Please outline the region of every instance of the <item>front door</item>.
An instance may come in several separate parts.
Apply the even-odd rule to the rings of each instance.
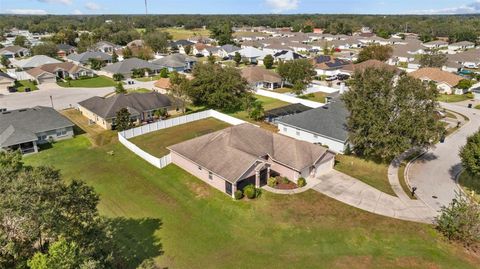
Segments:
[[[225,192],[230,195],[232,195],[232,183],[225,181]]]

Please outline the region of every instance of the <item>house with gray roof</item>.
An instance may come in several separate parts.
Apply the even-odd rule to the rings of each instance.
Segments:
[[[34,56],[26,59],[18,60],[12,60],[11,63],[14,66],[25,70],[41,66],[46,64],[50,64],[57,63],[55,64],[61,63],[61,61],[45,55],[36,55]]]
[[[119,94],[109,97],[101,97],[95,96],[78,103],[78,108],[82,115],[89,119],[89,123],[94,123],[105,129],[114,129],[117,112],[124,108],[128,110],[131,116],[131,121],[139,123],[145,121],[153,120],[154,112],[160,109],[172,110],[172,102],[166,95],[155,92],[150,92],[148,93],[141,93]]]
[[[326,146],[335,152],[339,153],[343,153],[347,142],[348,134],[346,126],[348,111],[342,101],[335,98],[331,103],[325,105],[325,106],[309,110],[298,114],[287,116],[277,120],[279,133],[296,139]]]
[[[69,54],[67,57],[67,61],[69,61],[80,65],[85,65],[89,63],[90,59],[94,59],[102,61],[106,63],[111,63],[112,61],[112,56],[103,52],[97,51],[88,51],[78,54]]]
[[[5,57],[8,59],[13,59],[13,58],[29,56],[30,54],[30,50],[26,48],[24,48],[20,46],[15,45],[13,46],[8,46],[4,48],[0,49],[0,56]]]
[[[147,76],[154,75],[158,74],[163,67],[154,63],[148,62],[144,60],[136,58],[129,58],[119,62],[109,65],[102,68],[100,73],[112,78],[114,74],[122,74],[126,78],[130,78],[134,70],[144,69]]]
[[[170,71],[174,71],[183,72],[189,70],[191,70],[198,60],[194,57],[179,53],[175,53],[153,61],[151,62],[161,67],[162,68],[166,68]]]
[[[283,176],[296,183],[300,176],[307,179],[329,172],[333,167],[335,153],[321,146],[297,140],[265,130],[248,123],[244,123],[202,136],[168,147],[172,162],[186,171],[222,192],[233,197],[236,190],[241,190],[246,186],[252,184],[258,187],[266,184],[268,178],[274,176]]]
[[[71,138],[74,136],[73,128],[74,124],[65,117],[52,108],[48,107],[37,106],[37,107],[0,112],[0,150],[19,150],[24,154],[38,152],[38,145],[50,142]]]

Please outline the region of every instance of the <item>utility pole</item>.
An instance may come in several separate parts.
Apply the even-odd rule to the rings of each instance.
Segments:
[[[147,0],[143,1],[145,2],[145,14],[148,15],[148,9]]]

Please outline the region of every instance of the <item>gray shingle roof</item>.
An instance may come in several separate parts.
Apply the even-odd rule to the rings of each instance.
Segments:
[[[346,127],[347,118],[349,114],[343,102],[340,100],[335,99],[333,102],[322,107],[312,109],[302,113],[284,117],[277,121],[281,123],[326,137],[344,142],[347,140],[348,134]]]
[[[49,131],[73,126],[74,124],[52,108],[37,106],[38,107],[14,110],[0,113],[0,147],[4,147],[37,140],[37,133]]]
[[[172,54],[156,60],[152,61],[152,63],[162,67],[178,68],[185,67],[187,62],[197,62],[196,58],[188,56],[184,54],[176,53],[177,54]]]
[[[91,51],[89,51],[79,54],[71,54],[67,56],[67,59],[84,64],[85,63],[86,63],[91,59],[96,59],[104,61],[110,61],[112,60],[112,56],[108,54],[102,52],[96,51],[95,52]]]
[[[126,74],[131,73],[133,69],[150,68],[148,69],[154,70],[158,70],[162,68],[159,65],[152,63],[136,58],[130,58],[123,61],[112,64],[102,68],[103,70],[113,74],[119,73],[122,74]]]
[[[79,105],[89,110],[99,116],[105,119],[108,119],[116,117],[116,113],[123,108],[127,108],[132,115],[137,115],[142,112],[171,106],[171,100],[166,95],[155,92],[148,93],[141,93],[119,94],[107,98],[101,97],[92,97],[83,101],[79,102]]]

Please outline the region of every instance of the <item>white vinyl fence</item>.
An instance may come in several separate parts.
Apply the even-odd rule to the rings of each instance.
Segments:
[[[317,108],[322,106],[326,104],[322,103],[321,103],[295,97],[284,94],[274,92],[265,90],[257,89],[256,94],[280,100],[286,102],[295,104],[298,103],[313,108]]]
[[[161,169],[171,163],[171,159],[170,154],[164,156],[160,158],[154,156],[146,152],[128,140],[128,139],[156,131],[191,122],[207,118],[212,117],[233,125],[237,125],[247,123],[244,121],[227,115],[214,110],[207,110],[205,111],[199,112],[187,115],[166,120],[163,120],[131,129],[119,132],[118,137],[120,143],[140,157],[156,167]]]

